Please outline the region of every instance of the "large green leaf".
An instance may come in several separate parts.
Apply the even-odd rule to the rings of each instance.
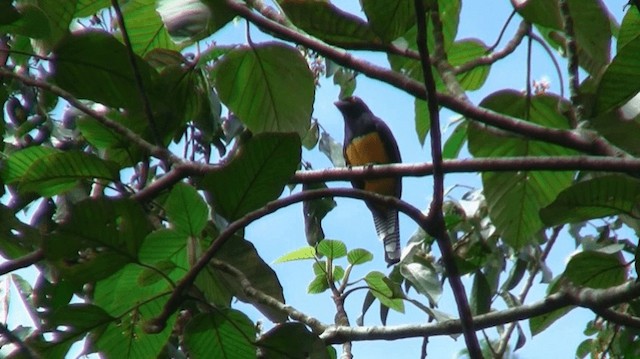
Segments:
[[[640,32],[637,31],[640,26],[640,11],[627,11],[624,16],[621,24],[617,40],[616,48],[621,49],[625,46],[630,42],[640,37]]]
[[[636,55],[640,52],[640,35],[628,41],[628,42],[623,48],[619,48],[615,57],[605,71],[600,82],[597,90],[596,109],[596,113],[603,113],[622,105],[634,96],[640,91],[640,57]]]
[[[83,283],[103,279],[116,272],[127,263],[136,262],[139,248],[143,240],[150,231],[151,226],[145,214],[139,204],[128,200],[112,200],[105,198],[91,198],[80,202],[73,206],[65,219],[60,225],[54,236],[44,243],[45,255],[57,266],[64,278],[77,283]]]
[[[371,27],[375,33],[385,41],[390,42],[405,34],[416,22],[414,2],[411,0],[385,1],[371,0],[364,0],[360,2],[369,21]]]
[[[292,23],[306,32],[327,42],[336,45],[347,48],[357,48],[358,46],[375,44],[381,41],[379,37],[373,32],[367,23],[360,18],[349,13],[343,11],[329,2],[321,1],[285,0],[279,3]]]
[[[53,73],[52,80],[59,86],[81,99],[86,99],[101,103],[105,105],[122,108],[141,109],[141,97],[137,89],[136,83],[132,68],[124,45],[107,33],[98,31],[82,31],[74,34],[61,41],[53,51]],[[151,88],[154,72],[149,65],[140,58],[136,56],[137,66],[145,88]]]
[[[159,357],[172,332],[175,319],[175,315],[168,319],[166,326],[162,332],[151,334],[145,332],[144,329],[146,322],[154,318],[162,311],[166,298],[161,296],[139,304],[132,308],[125,315],[121,316],[120,320],[112,323],[101,333],[95,343],[96,349],[106,357],[111,358],[138,358],[142,359]]]
[[[571,311],[575,307],[565,307],[537,316],[533,317],[529,319],[529,326],[532,336],[534,336],[544,331],[556,321]],[[547,295],[553,294],[559,291],[561,287],[563,281],[561,280],[562,276],[559,276],[548,286],[547,291]]]
[[[627,273],[626,266],[621,260],[622,258],[620,253],[606,253],[595,251],[584,251],[573,256],[567,265],[563,276],[567,278],[576,285],[599,289],[603,289],[619,285],[625,282]]]
[[[482,175],[483,185],[491,219],[505,242],[516,248],[521,248],[534,240],[534,235],[544,227],[538,213],[540,209],[551,203],[562,190],[571,184],[573,172],[529,171],[519,171],[517,172],[487,172]],[[469,150],[474,157],[544,156],[559,156],[571,155],[575,152],[558,146],[537,141],[533,141],[517,136],[489,131],[483,127],[477,125],[469,127]],[[531,122],[554,128],[568,128],[568,120],[557,111],[562,100],[556,96],[543,95],[531,98],[529,117]],[[481,106],[506,115],[523,118],[527,104],[526,96],[514,91],[499,91],[482,100]]]
[[[243,313],[239,311],[229,309],[212,313],[204,313],[195,317],[189,322],[185,328],[184,337],[184,344],[190,358],[236,358],[240,359],[247,358],[256,358],[255,347],[252,345],[255,340],[256,330],[252,321]]]
[[[70,188],[80,179],[113,181],[119,179],[119,168],[115,163],[103,160],[92,154],[76,151],[69,151],[65,152],[36,150],[28,148],[13,155],[8,161],[8,165],[11,177],[21,171],[20,176],[5,182],[9,183],[17,182],[19,190],[24,193],[29,192],[37,192],[43,196],[50,197]],[[42,152],[48,152],[45,156]]]
[[[123,7],[122,11],[130,42],[134,52],[142,56],[153,49],[158,48],[169,49],[174,50],[179,48],[172,40],[159,15],[156,10],[157,0],[134,0],[126,3]]]
[[[228,106],[253,133],[268,132],[297,132],[301,139],[309,129],[315,88],[313,75],[299,50],[281,43],[268,42],[247,47],[240,47],[228,53],[215,67],[216,88],[222,102]]]
[[[56,0],[38,0],[37,3],[39,7],[44,13],[47,16],[50,29],[48,36],[43,41],[46,45],[48,50],[66,35],[69,33],[69,29],[77,6],[77,0],[69,0],[60,2]]]
[[[540,211],[540,216],[545,225],[552,226],[567,223],[572,223],[621,214],[627,214],[634,217],[638,217],[638,204],[640,200],[640,180],[627,176],[617,174],[598,177],[580,182],[562,191],[554,201]]]
[[[216,206],[215,210],[231,222],[277,198],[282,192],[290,177],[296,170],[300,160],[301,151],[300,138],[294,134],[263,133],[252,137],[242,145],[233,159],[225,166],[204,176],[200,183],[201,188],[208,191],[213,195]]]
[[[192,236],[198,236],[205,227],[209,216],[207,205],[202,198],[197,192],[195,188],[184,183],[178,183],[171,191],[165,203],[165,209],[167,216],[173,225],[176,231]]]
[[[111,4],[110,0],[77,0],[76,10],[74,18],[81,17],[87,17],[93,15],[97,13],[101,10],[105,8],[110,6]]]
[[[2,19],[0,23],[0,33],[17,34],[36,39],[40,39],[48,37],[51,30],[47,16],[40,8],[32,4],[24,4],[18,7],[16,13],[15,8],[8,6],[0,10],[7,11],[7,17]]]

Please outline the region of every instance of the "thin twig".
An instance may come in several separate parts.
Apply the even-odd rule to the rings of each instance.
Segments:
[[[523,21],[520,25],[513,38],[507,43],[503,49],[478,58],[470,61],[458,66],[454,67],[454,73],[457,74],[463,73],[471,70],[479,66],[490,65],[504,58],[514,52],[522,41],[525,35],[530,31],[531,25]]]
[[[139,95],[142,101],[143,107],[153,137],[156,145],[162,145],[162,141],[158,133],[157,126],[155,122],[149,99],[145,90],[142,78],[130,40],[125,24],[124,18],[117,0],[111,0],[111,3],[115,11],[117,20],[122,34],[124,43],[127,50],[127,53],[134,76]]]
[[[500,42],[501,42],[504,35],[508,26],[511,22],[511,21],[517,13],[515,9],[510,13],[510,14],[504,24],[499,33],[498,37],[492,46],[489,47],[489,51],[492,51],[496,49]],[[522,27],[522,22],[521,25]]]
[[[426,35],[427,28],[424,4],[422,0],[414,0],[417,26],[417,45],[421,58],[422,71],[424,77],[427,101],[430,118],[431,155],[433,162],[433,196],[429,212],[422,227],[432,236],[436,239],[441,252],[449,280],[454,296],[463,328],[463,333],[468,351],[471,358],[482,358],[482,352],[474,329],[472,316],[464,286],[460,278],[456,264],[450,239],[447,232],[442,209],[444,196],[444,173],[442,169],[442,141],[440,128],[438,99],[436,97],[436,86],[429,59],[430,58]],[[437,62],[444,61],[444,50],[440,49],[440,54],[436,53]],[[437,17],[438,9],[433,7],[430,11]],[[442,39],[435,38],[437,43],[440,39],[442,44]],[[432,23],[436,22],[432,15]]]
[[[558,61],[555,56],[554,52],[549,46],[541,37],[530,31],[528,36],[542,46],[545,51],[549,56],[553,64],[557,74],[559,82],[559,89],[560,97],[564,98],[564,79],[563,74]]]

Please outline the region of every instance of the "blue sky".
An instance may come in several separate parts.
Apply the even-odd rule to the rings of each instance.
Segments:
[[[364,100],[375,114],[386,121],[397,138],[404,162],[430,162],[429,146],[421,147],[414,130],[413,97],[378,81],[359,76],[356,94]],[[327,238],[343,240],[350,250],[357,247],[365,248],[374,254],[375,260],[353,271],[352,279],[374,270],[388,272],[369,212],[362,202],[339,198],[338,205],[323,222]],[[281,210],[252,224],[246,231],[246,238],[252,242],[266,261],[271,262],[283,254],[306,245],[301,206],[297,205]],[[582,334],[585,322],[594,316],[586,310],[577,309],[531,340],[526,321],[521,323],[527,334],[528,343],[517,353],[520,358],[557,357],[573,357],[575,348],[585,338]],[[285,297],[288,303],[326,323],[332,323],[335,310],[329,294],[311,295],[306,293],[307,285],[313,278],[310,262],[290,262],[273,265],[285,289]],[[508,1],[468,1],[463,4],[460,26],[457,39],[476,37],[489,44],[493,43],[512,8]],[[494,66],[482,90],[468,94],[475,104],[492,92],[506,88],[521,90],[525,88],[525,43],[513,55]],[[342,141],[343,118],[333,104],[338,97],[339,90],[330,79],[324,79],[317,90],[313,115],[336,140]],[[390,355],[394,357],[419,357],[421,338],[389,342],[379,341],[354,343],[354,356],[362,358],[379,358]],[[417,178],[405,178],[403,199],[421,209],[425,209],[431,198],[432,182],[430,177]],[[552,63],[539,46],[535,45],[532,79],[550,78],[552,92],[559,92],[559,85]],[[430,338],[428,353],[433,358],[451,357],[464,347],[464,340],[447,337]],[[568,255],[574,251],[574,241],[564,234],[547,261],[556,276],[563,269]],[[212,38],[220,44],[245,42],[245,23],[241,20],[226,27]],[[422,323],[426,321],[425,314],[406,304],[406,314],[390,313],[388,324]],[[472,174],[456,174],[446,176],[446,188],[458,184],[480,188],[479,176]],[[345,306],[353,324],[359,314],[365,291],[360,291],[349,298]],[[317,169],[331,167],[329,160],[317,150],[303,152],[303,158]],[[11,329],[23,320],[25,314],[18,304],[18,297],[14,292],[10,317]],[[439,310],[458,316],[447,284],[439,306]],[[401,239],[404,246],[416,227],[409,219],[401,215]],[[385,55],[360,52],[356,55],[382,66],[388,66]],[[360,16],[359,2],[350,0],[338,0],[334,4]],[[379,325],[377,303],[366,316],[365,325]],[[546,286],[540,286],[531,291],[527,301],[533,301],[543,298]],[[617,19],[621,19],[623,2],[618,1],[608,4]],[[441,112],[443,128],[456,115],[446,110]],[[246,309],[254,320],[261,320],[263,316],[250,307],[242,305],[242,310]],[[269,39],[254,28],[251,36],[255,42]],[[501,45],[509,39],[519,21],[515,20],[509,29]],[[33,279],[35,272],[22,270],[21,274]],[[350,186],[345,182],[334,182],[330,186]],[[489,331],[490,338],[497,338],[495,331]],[[464,280],[469,293],[471,282]],[[454,196],[462,195],[462,191],[454,191]],[[411,297],[422,299],[412,291]]]

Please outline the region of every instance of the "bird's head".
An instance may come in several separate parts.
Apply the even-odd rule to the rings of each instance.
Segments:
[[[350,96],[342,99],[333,103],[340,111],[346,119],[355,119],[359,117],[364,113],[368,113],[370,111],[366,104],[359,98],[354,96]]]

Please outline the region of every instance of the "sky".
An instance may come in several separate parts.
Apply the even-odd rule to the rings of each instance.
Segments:
[[[413,97],[379,81],[358,76],[355,94],[363,99],[377,116],[385,120],[397,138],[404,163],[431,162],[428,143],[421,147],[414,128]],[[374,260],[354,270],[353,279],[375,270],[388,273],[369,211],[362,202],[348,199],[337,199],[338,205],[323,221],[326,238],[343,240],[349,248],[365,248],[374,254]],[[246,238],[252,242],[268,264],[285,253],[306,246],[301,205],[293,205],[255,222],[246,229]],[[558,357],[562,358],[573,357],[578,344],[586,338],[582,333],[584,326],[593,316],[588,310],[576,309],[532,339],[526,322],[520,322],[527,335],[527,344],[515,354],[520,358]],[[290,262],[271,265],[281,280],[287,303],[327,323],[333,322],[335,308],[328,292],[317,295],[306,294],[306,289],[313,276],[310,262]],[[471,1],[463,3],[458,39],[476,37],[489,44],[493,43],[512,8],[508,1]],[[525,88],[525,43],[513,55],[495,65],[482,89],[468,94],[472,102],[477,103],[492,92],[507,88],[521,90]],[[332,103],[338,99],[339,88],[332,83],[332,79],[323,79],[316,93],[313,117],[338,141],[342,141],[343,123],[342,116]],[[395,357],[419,357],[422,338],[391,341],[354,342],[353,353],[358,358],[379,358],[391,354]],[[421,209],[425,209],[431,199],[432,181],[430,177],[412,178],[403,180],[403,199]],[[428,348],[429,358],[450,358],[464,348],[464,339],[445,336],[430,338]],[[537,80],[548,78],[551,84],[551,92],[559,93],[558,82],[553,65],[541,48],[535,44],[532,79]],[[574,241],[565,234],[559,240],[547,262],[556,276],[564,268],[568,256],[575,250]],[[219,44],[243,43],[245,39],[245,23],[240,20],[228,25],[212,37]],[[425,323],[425,314],[408,304],[405,314],[390,312],[387,324]],[[474,174],[446,175],[445,189],[456,185],[481,187],[479,176]],[[353,324],[360,311],[365,291],[358,291],[347,300],[346,309]],[[303,152],[303,159],[311,163],[315,169],[331,167],[330,161],[316,149]],[[18,297],[13,289],[10,317],[11,329],[24,320],[24,309],[20,308]],[[445,285],[438,309],[457,317],[457,313],[449,287]],[[404,246],[417,227],[406,217],[401,215],[401,241]],[[382,66],[388,66],[385,55],[355,51],[355,55]],[[336,0],[333,4],[362,17],[358,2],[351,0]],[[365,325],[380,325],[376,302],[365,318]],[[445,137],[449,134],[448,122],[458,116],[444,109],[440,114]],[[620,19],[622,15],[623,1],[605,1],[616,18]],[[534,287],[526,301],[532,302],[543,298],[546,285]],[[252,319],[267,322],[253,307],[240,304],[238,308],[246,310]],[[254,28],[251,34],[254,42],[270,39]],[[518,24],[517,20],[510,26],[500,47],[510,38]],[[36,277],[33,270],[18,271],[28,279]],[[330,186],[349,186],[348,182],[333,182]],[[471,281],[464,277],[465,288],[470,292]],[[458,190],[452,193],[454,197],[462,195],[464,191]],[[423,300],[418,294],[411,292],[413,298]],[[495,332],[490,332],[490,338],[496,338]],[[500,302],[496,309],[504,309]]]

